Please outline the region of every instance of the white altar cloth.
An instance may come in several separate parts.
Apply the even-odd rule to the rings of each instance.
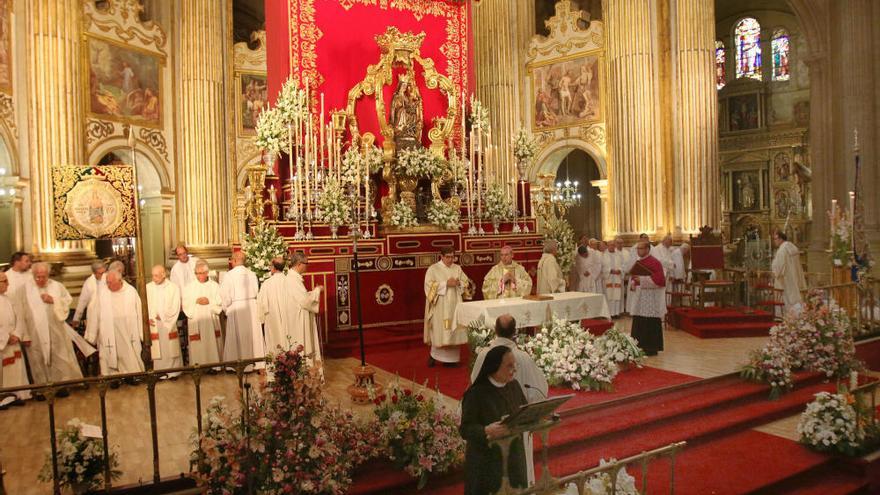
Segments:
[[[610,318],[610,314],[605,296],[602,294],[579,292],[552,293],[553,299],[542,301],[527,300],[519,297],[511,298],[464,302],[457,305],[453,321],[453,328],[463,328],[482,317],[487,326],[494,327],[494,323],[498,316],[507,313],[511,314],[516,320],[517,328],[531,327],[540,325],[554,317],[570,320],[578,320],[594,318]]]

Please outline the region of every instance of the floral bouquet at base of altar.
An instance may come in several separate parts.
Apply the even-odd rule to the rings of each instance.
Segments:
[[[533,158],[537,150],[537,143],[530,133],[525,128],[519,128],[513,138],[513,152],[514,156],[518,161],[527,162]]]
[[[418,225],[418,221],[412,208],[404,202],[400,201],[395,203],[394,202],[388,222],[393,226],[400,228],[412,227]]]
[[[833,216],[831,211],[828,212],[831,228],[831,257],[833,265],[837,267],[849,266],[852,262],[852,225],[844,209],[838,208]]]
[[[472,370],[477,356],[482,350],[488,348],[490,343],[495,338],[495,331],[484,323],[483,316],[467,325],[468,344],[470,352],[470,359],[468,369]]]
[[[460,420],[458,415],[447,410],[438,403],[439,398],[427,398],[423,394],[393,383],[386,392],[373,399],[376,405],[375,414],[378,420],[377,428],[379,432],[380,444],[394,464],[418,480],[418,489],[424,488],[431,473],[441,474],[463,463],[465,444],[458,431]]]
[[[57,453],[58,480],[61,487],[70,486],[75,493],[83,493],[87,491],[100,488],[104,483],[105,464],[103,442],[100,438],[85,437],[81,432],[83,424],[79,419],[75,418],[67,422],[68,426],[59,432],[57,438]],[[41,481],[51,483],[53,479],[52,456],[48,455],[37,478]],[[122,474],[118,469],[118,455],[111,451],[109,455],[110,473],[111,479],[118,479]]]
[[[537,366],[542,370],[551,386],[559,386],[565,384],[575,390],[610,390],[614,379],[618,372],[618,367],[609,356],[600,351],[597,346],[595,337],[577,323],[555,318],[549,326],[545,325],[532,337],[525,340],[520,348],[531,355]]]
[[[245,264],[250,270],[254,272],[260,282],[264,281],[269,277],[271,261],[275,257],[287,255],[288,249],[287,244],[277,231],[274,226],[263,224],[265,225],[255,227],[252,231],[248,233],[242,243],[242,250],[246,256]]]
[[[858,403],[853,395],[842,389],[836,394],[821,392],[815,395],[816,399],[808,404],[799,421],[797,429],[801,442],[816,450],[827,452],[834,452],[850,456],[860,455],[876,445],[880,432],[877,425],[871,422],[872,417],[876,412]]]
[[[584,495],[639,495],[639,492],[635,485],[635,478],[627,472],[626,468],[622,467],[617,473],[613,492],[610,473],[599,473],[589,478],[585,486],[586,490]],[[615,462],[617,460],[613,458],[608,460],[600,459],[599,466],[604,467]],[[576,487],[574,493],[576,493]]]
[[[492,184],[487,190],[485,194],[484,201],[483,210],[486,217],[495,223],[511,218],[513,206],[509,196],[500,184]]]
[[[341,176],[345,184],[357,184],[358,172],[362,173],[368,167],[370,176],[382,169],[383,163],[383,154],[382,150],[374,146],[369,146],[363,154],[357,147],[349,147],[343,155],[341,162]]]
[[[459,210],[445,201],[434,199],[431,203],[427,211],[428,220],[442,229],[447,230],[459,230],[461,227]]]
[[[233,494],[256,493],[341,495],[348,492],[351,482],[351,471],[360,463],[378,453],[374,446],[379,444],[373,424],[356,422],[352,415],[326,404],[321,391],[323,384],[319,368],[307,364],[300,345],[297,349],[279,353],[271,363],[273,381],[261,386],[261,390],[250,398],[245,421],[240,412],[230,410],[217,399],[211,402],[201,437],[195,438],[191,459],[196,468],[195,480],[211,494]]]
[[[350,198],[345,192],[342,186],[336,179],[331,177],[325,183],[324,188],[317,201],[318,215],[319,220],[326,223],[335,229],[343,225],[347,225],[351,220],[351,205]]]
[[[596,348],[611,361],[619,366],[627,365],[631,364],[640,367],[645,355],[644,351],[639,346],[635,339],[629,335],[623,333],[615,326],[600,336],[596,338]]]
[[[832,301],[825,302],[819,292],[809,294],[803,310],[799,313],[789,312],[781,324],[771,329],[769,342],[761,349],[752,352],[749,364],[743,367],[740,374],[748,380],[768,383],[771,388],[771,398],[775,398],[793,386],[792,372],[803,370],[822,373],[828,378],[842,379],[863,368],[863,364],[856,359],[852,332],[854,327],[847,314]]]

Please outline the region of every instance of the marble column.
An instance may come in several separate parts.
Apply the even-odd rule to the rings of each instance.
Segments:
[[[707,225],[720,228],[718,141],[717,94],[715,83],[714,59],[715,21],[713,0],[673,0],[670,5],[672,72],[672,118],[674,194],[674,229],[682,234],[698,233],[701,226]]]
[[[225,117],[227,111],[224,81],[224,56],[227,47],[225,2],[214,0],[188,0],[177,3],[177,108],[178,112],[177,197],[177,237],[201,257],[222,257],[229,249],[229,237],[232,212],[228,199],[228,177]]]
[[[55,239],[53,222],[52,167],[60,165],[79,165],[84,161],[83,111],[84,87],[85,82],[82,71],[82,40],[80,31],[82,6],[80,0],[43,0],[25,2],[28,86],[27,97],[30,189],[27,193],[31,203],[32,248],[43,259],[63,259],[69,263],[89,257],[89,252],[83,242],[62,242]]]
[[[654,54],[657,42],[654,15],[650,2],[642,0],[614,0],[606,3],[604,15],[607,29],[607,64],[609,71],[609,133],[612,164],[609,168],[614,216],[614,230],[621,234],[635,234],[655,231],[664,227],[663,191],[660,187],[667,179],[662,158],[661,141],[661,118],[659,110],[659,84]]]

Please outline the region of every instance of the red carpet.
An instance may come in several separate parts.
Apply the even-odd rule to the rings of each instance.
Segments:
[[[670,309],[667,319],[670,324],[700,338],[719,338],[764,336],[769,335],[769,329],[774,326],[774,319],[772,314],[766,311],[743,308],[703,308],[678,307]]]
[[[597,465],[600,458],[621,458],[682,440],[689,443],[676,462],[676,493],[694,494],[737,493],[764,490],[768,493],[792,493],[805,476],[814,476],[819,469],[829,469],[828,457],[814,453],[793,442],[750,431],[752,427],[800,412],[816,392],[834,389],[832,384],[820,382],[821,378],[814,374],[798,374],[796,390],[775,401],[767,401],[768,387],[742,381],[731,375],[679,385],[661,390],[581,407],[563,413],[563,424],[551,433],[550,467],[555,476],[561,476]],[[354,493],[412,493],[413,483],[389,468],[382,469],[377,466],[356,476]],[[454,473],[431,481],[423,493],[461,493],[461,473]],[[830,470],[828,474],[839,488],[825,493],[851,493],[863,486],[864,478]],[[649,478],[650,493],[667,493],[668,472],[661,461],[652,465]]]

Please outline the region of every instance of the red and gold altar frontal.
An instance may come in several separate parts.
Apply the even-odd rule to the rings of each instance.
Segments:
[[[357,321],[354,309],[354,237],[357,243],[364,328],[410,325],[419,332],[424,310],[423,275],[443,247],[453,247],[465,272],[478,287],[505,244],[514,248],[515,258],[533,274],[543,246],[531,210],[529,185],[522,175],[525,159],[510,144],[494,142],[486,109],[469,94],[472,81],[468,2],[450,0],[291,0],[267,3],[267,51],[269,91],[274,104],[261,113],[257,126],[257,143],[264,151],[264,163],[249,168],[248,214],[251,225],[268,220],[288,242],[289,250],[305,252],[310,260],[307,281],[325,286],[322,327],[328,340],[334,340],[334,331],[350,329]]]

